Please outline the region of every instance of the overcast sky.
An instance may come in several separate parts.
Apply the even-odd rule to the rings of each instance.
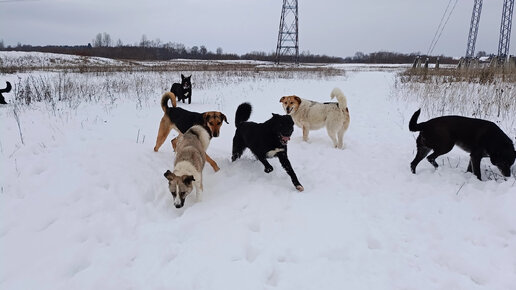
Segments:
[[[0,0],[0,39],[7,45],[14,46],[18,43],[36,45],[77,45],[91,43],[98,32],[107,32],[115,43],[119,38],[125,45],[139,42],[144,34],[150,40],[160,39],[162,43],[171,42],[182,43],[188,47],[205,45],[211,52],[221,47],[223,51],[241,54],[253,51],[273,52],[276,48],[282,0],[150,0],[144,1],[116,0]],[[344,57],[354,55],[357,51],[368,53],[377,51],[410,52],[427,52],[449,0],[371,0],[367,1],[325,0],[299,0],[299,39],[300,51]],[[432,55],[464,56],[474,0],[459,0],[434,50]],[[483,5],[475,52],[497,53],[503,0],[486,0]],[[516,54],[515,27],[512,31],[510,54]]]

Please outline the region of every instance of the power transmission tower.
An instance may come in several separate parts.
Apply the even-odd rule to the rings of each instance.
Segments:
[[[298,29],[298,0],[283,0],[283,3],[280,21],[279,29],[277,46],[276,51],[276,63],[279,63],[282,58],[287,60],[293,61],[297,64],[299,61]]]
[[[514,4],[514,0],[504,0],[504,4],[502,13],[502,17],[500,31],[500,35],[498,49],[498,57],[499,61],[504,61],[508,57],[511,31],[512,19]]]
[[[469,33],[467,46],[466,57],[467,60],[474,58],[475,47],[478,31],[480,17],[481,13],[482,5],[483,0],[475,0],[474,3]]]

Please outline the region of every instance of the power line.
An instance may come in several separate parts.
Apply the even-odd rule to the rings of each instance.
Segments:
[[[442,17],[438,27],[431,44],[428,50],[427,55],[430,55],[433,51],[443,32],[445,27],[449,20],[455,8],[458,1],[459,0],[456,0],[449,13],[448,13],[449,7],[451,3],[454,0],[450,0]],[[445,22],[444,23],[442,22],[445,17],[447,13],[449,14],[448,15]],[[437,34],[437,39],[436,37]]]

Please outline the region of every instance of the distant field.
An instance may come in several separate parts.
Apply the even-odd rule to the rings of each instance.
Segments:
[[[343,70],[330,65],[318,64],[288,65],[276,65],[270,62],[256,61],[212,61],[190,60],[152,61],[139,61],[101,58],[99,57],[90,57],[34,52],[0,52],[0,73],[12,73],[34,71],[34,70],[43,71],[89,72],[115,72],[154,71],[159,72],[218,71],[255,72],[271,71],[276,72],[314,72],[327,75],[339,75],[343,73]]]

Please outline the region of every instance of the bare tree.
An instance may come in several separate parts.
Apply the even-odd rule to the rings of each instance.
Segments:
[[[197,46],[193,46],[191,49],[191,54],[196,55],[199,53],[199,47]]]
[[[152,40],[152,45],[150,46],[155,47],[160,47],[162,44],[161,40],[158,38],[156,38],[153,42]]]
[[[150,42],[145,34],[143,34],[139,44],[140,47],[148,47],[150,46]]]
[[[95,38],[94,38],[92,42],[94,47],[101,47],[103,43],[102,38],[102,34],[100,33],[98,33]]]
[[[201,55],[206,55],[208,52],[207,48],[203,45],[200,47],[200,51],[199,51]]]
[[[103,39],[103,45],[104,47],[108,47],[112,46],[112,42],[111,37],[108,33],[104,32],[102,37]]]

